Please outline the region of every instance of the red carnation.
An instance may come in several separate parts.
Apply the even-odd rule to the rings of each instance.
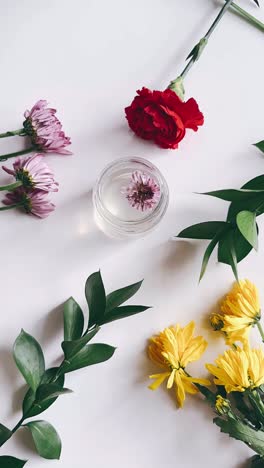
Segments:
[[[152,91],[146,88],[142,88],[142,90],[137,91],[137,95],[134,99],[130,106],[125,109],[126,116],[130,127],[138,137],[148,140],[152,140],[158,145],[163,148],[169,148],[174,149],[178,147],[178,143],[184,138],[187,128],[197,131],[199,126],[203,125],[204,121],[203,115],[200,111],[197,102],[192,98],[186,102],[182,101],[174,91],[168,88],[164,91]]]

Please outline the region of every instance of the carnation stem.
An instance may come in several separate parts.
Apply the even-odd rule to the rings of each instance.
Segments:
[[[6,161],[8,159],[22,155],[24,155],[36,150],[36,148],[35,147],[31,147],[17,152],[16,152],[0,156],[0,161]]]
[[[263,344],[264,342],[264,331],[260,322],[258,320],[257,325],[258,329],[262,339]]]
[[[251,24],[254,26],[255,26],[262,31],[264,31],[264,24],[259,20],[252,15],[233,2],[231,4],[231,9],[246,20]],[[228,0],[224,0],[226,1]]]
[[[4,133],[2,133],[0,134],[0,138],[10,137],[18,135],[23,136],[27,135],[26,134],[26,133],[24,128],[20,129],[19,129],[15,131],[8,131]]]
[[[191,55],[191,58],[184,69],[180,75],[180,76],[183,80],[195,62],[199,59],[204,47],[206,44],[211,35],[226,12],[231,5],[232,4],[232,0],[227,0],[225,4],[221,9],[215,20],[205,35],[202,39],[192,51],[190,55]],[[195,51],[196,48],[196,53]]]
[[[12,191],[23,185],[22,181],[19,181],[15,182],[15,183],[4,186],[0,186],[0,191]]]

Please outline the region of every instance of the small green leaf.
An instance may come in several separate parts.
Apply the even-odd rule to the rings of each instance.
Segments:
[[[89,276],[86,282],[85,289],[85,294],[89,309],[89,329],[93,325],[98,324],[103,316],[105,312],[106,304],[106,300],[105,291],[100,271],[98,271]]]
[[[84,324],[84,318],[83,313],[78,303],[73,299],[75,298],[71,297],[64,303],[64,340],[67,341],[75,340],[81,337],[82,335]]]
[[[231,437],[244,442],[250,446],[252,450],[253,450],[260,455],[264,457],[264,432],[259,430],[255,430],[243,423],[242,421],[229,418],[226,421],[218,417],[214,419],[214,423],[221,429],[221,432],[226,433]]]
[[[232,189],[223,189],[225,190],[220,190],[208,192],[203,193],[203,195],[207,195],[215,197],[226,201],[235,202],[243,202],[246,200],[250,200],[260,194],[264,195],[264,190],[260,190],[238,189],[240,190]]]
[[[22,330],[20,334],[16,340],[14,345],[13,352],[14,359],[18,368],[29,386],[30,386],[34,392],[37,388],[45,371],[45,365],[43,353],[41,348],[38,342],[33,337]]]
[[[3,468],[23,468],[27,461],[23,460],[10,456],[0,456],[0,467]]]
[[[243,236],[256,251],[258,248],[258,236],[256,222],[256,215],[254,212],[248,211],[242,211],[237,214],[236,221],[239,230]]]
[[[252,179],[245,184],[242,188],[244,190],[255,190],[260,192],[256,193],[255,197],[245,200],[237,202],[232,202],[229,208],[228,213],[227,220],[231,221],[235,220],[237,214],[241,211],[247,210],[250,211],[255,211],[257,216],[258,216],[264,213],[264,194],[260,191],[264,190],[264,175],[260,175]]]
[[[87,345],[76,355],[72,358],[64,362],[64,364],[61,370],[64,373],[68,373],[76,370],[81,368],[96,364],[106,361],[112,357],[114,353],[116,348],[106,344],[90,344],[92,345]]]
[[[146,306],[134,305],[129,305],[127,306],[123,306],[115,308],[106,313],[102,320],[101,325],[104,324],[130,316],[140,313],[150,308],[150,307]]]
[[[253,146],[255,146],[261,151],[262,151],[263,154],[264,152],[264,140],[262,141],[260,141]]]
[[[48,384],[41,384],[38,388],[36,394],[36,404],[41,403],[43,403],[64,394],[72,393],[72,390],[71,390],[67,388],[61,388],[58,384],[54,383],[50,383]]]
[[[229,264],[231,265],[232,270],[237,282],[239,282],[238,274],[237,269],[237,259],[235,250],[233,240],[231,240],[230,247],[230,260]]]
[[[35,404],[35,392],[30,388],[26,394],[23,401],[23,416],[29,418],[37,415],[43,412],[47,409],[56,401],[57,397]],[[47,384],[54,380],[58,372],[58,367],[47,369],[42,378],[41,384]],[[62,389],[64,384],[64,376],[60,375],[56,380],[56,385]]]
[[[227,223],[226,222],[218,221],[208,221],[210,222],[205,222],[196,224],[189,227],[183,230],[179,233],[177,237],[181,238],[192,239],[204,239],[209,240],[213,239],[217,232],[221,230],[225,227]]]
[[[42,457],[46,459],[59,459],[61,452],[61,441],[59,436],[54,427],[49,423],[40,419],[39,421],[33,421],[26,424],[25,425],[31,432],[38,454]]]
[[[107,313],[111,310],[116,308],[127,301],[128,300],[137,293],[137,292],[140,288],[142,284],[143,280],[139,282],[138,282],[112,292],[106,297],[106,313]]]
[[[264,140],[262,141],[261,141],[255,144],[254,146],[256,146],[260,151],[264,152]]]
[[[193,58],[193,60],[197,61],[200,57],[208,41],[207,38],[203,37],[194,47],[188,56],[186,60]]]
[[[251,460],[250,468],[264,468],[264,458],[257,455],[256,455],[252,457]]]
[[[0,448],[12,435],[12,431],[10,430],[5,426],[1,424],[0,425]]]
[[[72,357],[78,353],[98,332],[101,328],[97,326],[97,327],[87,333],[82,337],[77,340],[71,341],[63,341],[61,345],[64,352],[64,355],[66,359],[68,359]]]
[[[228,231],[230,229],[230,225],[227,223],[225,223],[225,227],[218,231],[217,233],[211,241],[208,246],[206,250],[203,258],[199,281],[203,278],[210,258],[217,244],[221,239]]]

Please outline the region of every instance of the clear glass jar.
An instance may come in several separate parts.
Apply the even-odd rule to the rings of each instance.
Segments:
[[[108,235],[120,239],[140,237],[151,231],[162,219],[167,209],[169,200],[169,192],[167,184],[163,176],[157,167],[150,162],[142,158],[122,158],[111,163],[103,170],[96,183],[93,193],[93,199],[95,219],[98,227]],[[124,192],[131,182],[132,174],[137,172],[152,179],[159,188],[159,199],[152,208],[144,210],[138,209],[130,204]]]

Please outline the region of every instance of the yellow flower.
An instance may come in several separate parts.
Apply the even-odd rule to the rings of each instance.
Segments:
[[[222,355],[221,355],[215,360],[216,365],[208,364],[206,366],[210,373],[215,376],[214,382],[217,385],[225,386],[227,393],[235,391],[238,392],[243,392],[247,389],[253,389],[260,386],[264,383],[264,353],[262,349],[252,349],[248,347],[242,349],[238,346],[236,349],[232,348],[228,350]]]
[[[261,318],[261,312],[258,291],[255,285],[248,280],[240,280],[239,282],[235,283],[232,289],[222,302],[221,307],[222,314],[214,314],[211,318],[211,324],[214,330],[221,330],[225,335],[226,343],[230,345],[238,341],[244,344],[248,341],[248,335],[251,327],[255,325]]]
[[[231,409],[230,401],[220,395],[217,395],[216,399],[215,408],[218,414],[221,415],[228,414]]]
[[[167,328],[158,335],[151,338],[148,350],[148,354],[151,360],[156,364],[166,369],[166,371],[162,373],[151,375],[150,378],[156,380],[148,387],[155,391],[168,377],[167,386],[168,390],[175,385],[177,401],[180,407],[183,407],[186,392],[192,394],[198,393],[199,391],[195,384],[209,386],[210,382],[205,379],[197,379],[190,376],[184,371],[188,363],[198,360],[204,352],[207,346],[207,342],[201,336],[195,337],[193,335],[195,326],[194,322],[190,322],[188,325],[182,328],[178,325]]]

